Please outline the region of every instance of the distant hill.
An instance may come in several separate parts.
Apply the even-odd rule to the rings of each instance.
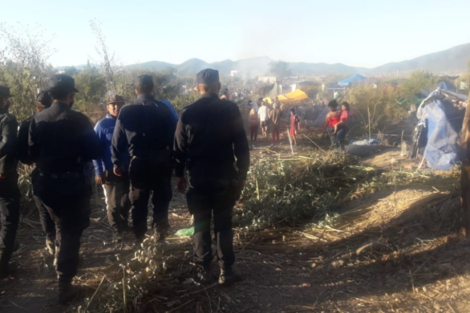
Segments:
[[[425,70],[436,73],[462,72],[467,70],[467,64],[470,60],[470,43],[451,48],[447,50],[429,54],[410,60],[399,62],[395,62],[386,64],[367,71],[367,73],[384,74],[396,73],[398,71],[401,73],[417,70]]]
[[[371,69],[350,66],[340,63],[332,64],[320,63],[288,62],[293,75],[306,76],[320,76],[332,74],[344,75],[358,73],[366,75],[393,74],[399,73],[402,74],[415,70],[425,70],[437,73],[459,73],[467,70],[467,64],[470,59],[470,43],[451,48],[451,49],[429,54],[410,60],[390,63]],[[235,61],[229,60],[225,60],[218,62],[208,63],[200,59],[194,58],[187,61],[181,64],[174,64],[158,61],[153,61],[125,66],[124,68],[144,70],[147,69],[164,70],[168,68],[174,68],[179,76],[194,76],[199,71],[205,68],[213,68],[218,70],[222,76],[230,75],[231,70],[236,70],[241,77],[251,77],[269,75],[269,64],[275,61],[266,56],[245,59]],[[80,70],[84,66],[75,66]]]

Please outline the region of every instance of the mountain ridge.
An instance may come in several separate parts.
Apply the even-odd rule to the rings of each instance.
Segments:
[[[458,73],[466,71],[468,62],[470,62],[470,42],[444,50],[423,55],[409,60],[405,60],[397,62],[390,62],[383,65],[372,68],[356,67],[340,63],[331,64],[322,62],[317,63],[301,62],[288,62],[293,75],[306,76],[320,76],[332,74],[339,74],[341,75],[359,73],[365,75],[378,75],[403,74],[416,70],[424,70],[436,73]],[[209,67],[219,70],[221,76],[225,76],[230,75],[231,71],[238,71],[238,75],[244,77],[252,77],[269,75],[269,64],[276,61],[266,56],[259,56],[250,58],[235,60],[227,59],[220,61],[210,63],[198,58],[192,58],[180,64],[176,64],[160,61],[151,61],[123,66],[126,69],[133,69],[144,70],[148,69],[163,70],[171,68],[175,69],[178,76],[194,76],[198,71]],[[78,68],[83,66],[75,66]]]

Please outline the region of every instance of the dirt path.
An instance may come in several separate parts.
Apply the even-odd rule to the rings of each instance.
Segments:
[[[168,262],[168,268],[163,277],[152,286],[145,297],[132,299],[145,312],[460,312],[470,312],[470,242],[458,237],[458,199],[452,192],[454,186],[410,186],[410,188],[384,190],[352,202],[341,212],[336,222],[324,226],[318,225],[305,228],[276,229],[254,232],[235,229],[235,247],[238,271],[243,274],[244,280],[229,288],[219,288],[213,285],[201,287],[187,281],[192,239],[172,237],[164,256]],[[85,261],[77,277],[79,283],[88,287],[88,293],[67,307],[54,305],[56,280],[51,257],[46,253],[39,225],[29,221],[23,221],[18,239],[23,245],[14,258],[20,262],[20,270],[9,279],[0,282],[0,313],[25,312],[77,312],[77,307],[85,305],[104,275],[121,275],[116,272],[116,258],[132,258],[132,237],[130,233],[122,250],[107,243],[111,237],[111,230],[106,222],[102,199],[94,198],[91,227],[84,233],[82,251]],[[182,197],[176,194],[170,214],[171,223],[174,231],[187,226],[189,217]],[[358,249],[372,242],[376,244],[360,253]],[[270,149],[288,151],[288,146]],[[162,283],[173,286],[169,290]],[[253,153],[264,153],[264,148]]]

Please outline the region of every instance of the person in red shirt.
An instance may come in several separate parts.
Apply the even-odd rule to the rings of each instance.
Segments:
[[[347,134],[349,130],[348,126],[348,122],[350,115],[350,106],[348,102],[343,102],[341,105],[341,113],[340,120],[336,125],[334,131],[332,135],[336,136],[336,139],[338,143],[341,150],[345,149],[344,148],[344,143],[346,135]]]
[[[330,112],[327,114],[324,129],[324,133],[328,133],[332,143],[332,146],[337,147],[338,147],[338,143],[336,134],[337,132],[337,124],[340,123],[341,119],[341,114],[342,114],[341,110],[338,110],[338,104],[336,100],[333,100],[328,103],[328,105]]]

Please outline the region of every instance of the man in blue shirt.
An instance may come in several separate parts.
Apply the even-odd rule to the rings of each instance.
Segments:
[[[131,205],[129,198],[129,177],[128,173],[129,167],[129,155],[125,153],[122,157],[123,167],[124,170],[122,175],[118,176],[114,174],[113,169],[114,165],[111,159],[111,142],[117,118],[122,107],[125,103],[123,97],[113,94],[107,97],[107,115],[96,124],[95,131],[99,138],[103,151],[101,158],[94,160],[95,174],[96,183],[103,186],[107,207],[108,220],[114,231],[114,236],[113,240],[116,244],[122,241],[122,233],[128,226],[128,218]]]

